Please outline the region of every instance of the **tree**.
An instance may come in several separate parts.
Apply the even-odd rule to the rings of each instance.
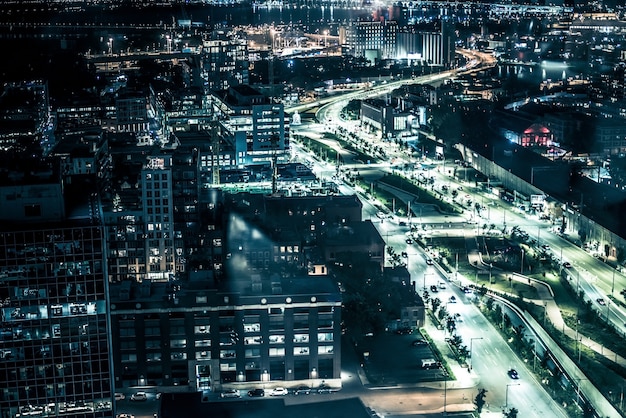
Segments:
[[[433,312],[435,312],[441,304],[442,303],[440,299],[436,297],[430,300],[431,302],[431,307]]]
[[[443,320],[448,314],[447,310],[445,306],[441,306],[439,310],[437,316],[439,320]]]
[[[504,417],[509,418],[517,418],[518,414],[519,411],[515,408],[510,408],[509,410],[504,412]]]
[[[480,389],[479,388],[478,393],[474,399],[474,404],[476,405],[477,411],[478,413],[482,412],[482,409],[485,404],[485,400],[486,394],[488,391],[485,389]]]

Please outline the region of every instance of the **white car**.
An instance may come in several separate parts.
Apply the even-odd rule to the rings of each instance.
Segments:
[[[146,401],[148,398],[146,392],[141,391],[133,394],[130,399],[133,401]]]
[[[125,395],[122,393],[115,393],[114,398],[116,401],[123,400],[125,399]]]
[[[222,398],[239,398],[241,397],[240,392],[239,390],[235,389],[230,389],[221,393],[220,396]]]
[[[278,387],[273,389],[269,392],[270,397],[271,396],[283,396],[288,394],[288,390],[286,388],[282,387]]]

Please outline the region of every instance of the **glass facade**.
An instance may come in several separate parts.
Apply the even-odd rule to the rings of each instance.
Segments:
[[[109,333],[107,318],[106,284],[103,272],[102,233],[98,227],[75,227],[41,230],[13,232],[0,232],[0,311],[2,324],[0,330],[0,379],[3,383],[0,393],[0,417],[80,415],[98,417],[112,416],[112,386],[109,356]]]

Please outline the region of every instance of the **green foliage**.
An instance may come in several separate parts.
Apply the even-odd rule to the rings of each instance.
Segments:
[[[509,410],[504,412],[503,415],[504,417],[509,418],[517,418],[518,416],[519,411],[515,408],[510,408]]]
[[[486,393],[488,392],[486,389],[482,388],[478,390],[478,393],[474,399],[474,404],[476,405],[477,411],[478,413],[482,412],[482,410],[486,402],[485,401]]]

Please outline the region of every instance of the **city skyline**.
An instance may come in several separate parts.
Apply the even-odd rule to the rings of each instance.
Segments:
[[[282,399],[291,408],[334,402],[353,415],[488,413],[499,416],[617,416],[623,412],[623,355],[618,343],[624,336],[626,229],[623,219],[626,141],[625,10],[607,2],[590,4],[404,3],[366,5],[320,4],[81,2],[50,3],[16,2],[0,6],[0,36],[8,58],[0,68],[0,225],[0,295],[2,314],[1,362],[9,387],[0,391],[1,416],[175,417],[184,403],[190,415],[222,408],[244,415],[255,409],[254,397]],[[340,402],[358,397],[361,406]]]

